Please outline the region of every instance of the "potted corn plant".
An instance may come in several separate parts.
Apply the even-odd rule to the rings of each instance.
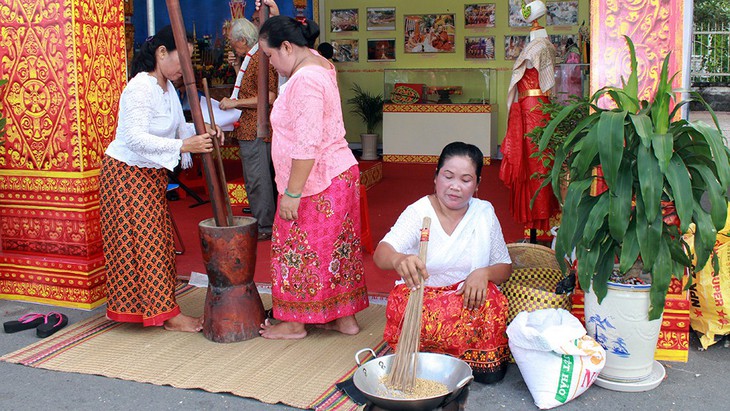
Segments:
[[[666,297],[672,277],[682,278],[685,268],[700,269],[711,261],[717,231],[725,226],[727,207],[727,188],[730,183],[730,151],[726,148],[714,113],[698,94],[671,107],[675,92],[671,85],[675,76],[668,75],[669,55],[665,59],[660,71],[659,83],[651,101],[640,100],[638,96],[637,62],[633,42],[625,36],[630,52],[631,73],[620,87],[604,87],[587,99],[580,99],[562,109],[547,125],[540,139],[539,150],[546,150],[560,122],[577,110],[591,110],[554,149],[554,165],[544,184],[551,184],[563,207],[563,217],[556,241],[556,256],[565,256],[575,252],[579,284],[586,293],[586,326],[590,334],[606,348],[609,360],[601,376],[626,381],[641,381],[652,371],[654,353]],[[691,101],[699,101],[712,113],[716,125],[712,126],[700,122],[692,123],[677,117],[678,109]],[[653,327],[649,333],[630,328],[616,331],[620,317],[638,317]],[[638,344],[650,347],[649,360],[638,361],[635,347],[628,347],[631,335],[650,335],[649,340]],[[632,306],[622,297],[615,300],[611,296],[627,287],[633,296],[643,295],[642,302]],[[566,171],[570,176],[565,196],[560,195],[560,175]],[[691,253],[683,236],[694,225],[694,249]],[[602,108],[597,103],[604,95],[613,100],[615,108]],[[605,305],[625,313],[616,315],[599,312]],[[703,195],[709,199],[710,209],[703,208],[699,202]],[[568,268],[565,260],[558,258],[564,273]],[[617,369],[611,370],[612,355]]]
[[[362,151],[361,159],[366,160],[374,160],[378,159],[377,148],[378,134],[375,133],[375,128],[383,121],[383,98],[381,94],[372,94],[362,89],[358,84],[354,84],[352,91],[356,94],[351,98],[346,101],[352,105],[351,112],[357,115],[365,124],[367,133],[361,133]]]

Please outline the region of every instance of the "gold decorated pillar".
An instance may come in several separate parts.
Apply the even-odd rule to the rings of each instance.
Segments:
[[[686,0],[612,0],[610,1],[591,1],[590,70],[591,94],[604,86],[621,86],[621,77],[627,78],[630,71],[630,57],[628,47],[623,36],[628,35],[635,45],[638,64],[639,98],[647,100],[654,94],[664,58],[671,51],[669,70],[670,75],[681,70],[683,57],[683,37],[685,29],[691,31],[692,27],[684,27],[683,23]],[[677,76],[673,85],[677,87],[683,87],[682,76]]]
[[[7,118],[6,139],[0,151],[0,298],[40,302],[55,305],[92,308],[105,301],[105,272],[99,218],[98,176],[104,150],[114,137],[119,96],[126,81],[124,6],[123,0],[11,0],[0,3],[0,77],[9,81],[0,90],[0,109]]]
[[[687,30],[691,31],[693,27],[684,25],[685,4],[690,4],[688,0],[611,0],[607,1],[591,1],[590,60],[591,94],[604,86],[621,86],[621,77],[627,79],[630,72],[630,53],[623,35],[629,36],[635,45],[638,64],[639,99],[648,100],[655,94],[664,58],[671,52],[669,75],[682,71],[683,53],[683,40]],[[655,360],[687,361],[689,345],[689,301],[681,283],[673,278],[666,302]],[[582,292],[574,296],[574,312],[582,310]],[[674,78],[673,87],[684,87],[685,76],[679,75]]]

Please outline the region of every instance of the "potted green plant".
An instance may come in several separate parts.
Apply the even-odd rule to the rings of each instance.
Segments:
[[[656,336],[672,276],[681,278],[686,267],[701,269],[710,259],[718,230],[724,227],[727,213],[727,188],[730,183],[730,152],[725,146],[714,113],[698,94],[671,107],[674,94],[668,72],[669,56],[664,59],[657,88],[651,101],[640,100],[638,96],[637,62],[633,42],[625,36],[630,52],[631,73],[620,87],[604,87],[587,99],[581,99],[563,108],[546,127],[540,140],[540,151],[547,148],[558,125],[576,110],[591,110],[555,148],[553,169],[544,184],[552,184],[555,193],[559,193],[560,175],[566,169],[570,176],[565,197],[557,194],[563,206],[563,217],[556,241],[556,256],[570,255],[575,250],[579,283],[586,292],[586,311],[590,290],[600,305],[608,293],[609,286],[616,277],[640,279],[628,282],[651,282],[646,304],[647,320],[656,324]],[[676,117],[679,109],[691,101],[697,101],[706,106],[715,120],[715,128],[700,122],[692,123]],[[682,235],[689,229],[694,224],[695,248],[692,256]],[[613,100],[615,108],[602,108],[597,103],[604,95]],[[603,347],[622,352],[621,340]],[[586,327],[591,331],[589,322],[607,320],[603,318],[592,318],[586,313]],[[703,194],[709,199],[709,211],[699,204]],[[558,258],[562,269],[567,270],[566,260]],[[593,337],[605,338],[606,334]]]
[[[361,133],[362,151],[361,159],[366,160],[375,160],[378,158],[377,151],[377,144],[378,136],[375,132],[376,127],[383,121],[383,98],[382,94],[378,94],[370,93],[362,89],[358,84],[354,84],[351,90],[356,94],[346,101],[353,106],[350,111],[358,116],[365,124],[367,133]]]

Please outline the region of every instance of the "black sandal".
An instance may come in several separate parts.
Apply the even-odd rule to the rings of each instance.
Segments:
[[[41,338],[45,338],[55,333],[66,326],[68,323],[68,318],[66,315],[56,312],[49,312],[45,317],[45,321],[37,327],[37,336]]]
[[[13,333],[37,327],[44,322],[45,316],[44,314],[36,313],[30,313],[20,317],[18,320],[4,322],[4,329],[5,333]]]

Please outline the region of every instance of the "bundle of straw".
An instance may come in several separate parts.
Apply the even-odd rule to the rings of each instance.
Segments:
[[[419,279],[420,285],[417,289],[410,292],[409,299],[405,311],[399,340],[393,360],[387,384],[389,388],[407,392],[411,391],[415,388],[418,359],[418,354],[420,346],[420,338],[424,292],[423,279],[422,274]],[[419,257],[425,265],[431,220],[429,217],[424,216],[419,247]]]

